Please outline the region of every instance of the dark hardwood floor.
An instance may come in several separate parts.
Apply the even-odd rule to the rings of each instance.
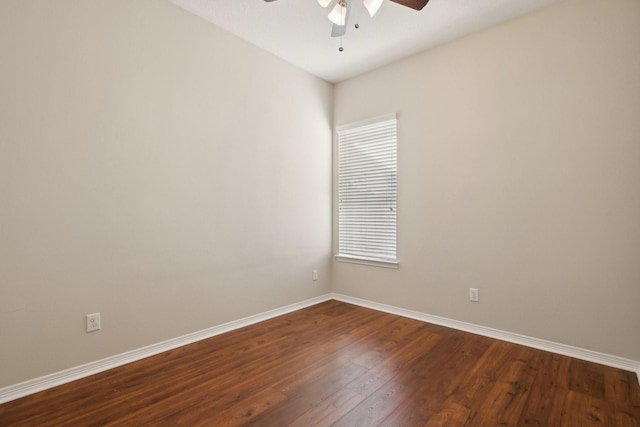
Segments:
[[[619,426],[640,426],[640,387],[634,373],[603,366],[343,303],[330,301],[209,339],[17,400],[0,405],[0,426],[75,426],[98,425],[138,426],[146,425],[271,426]]]

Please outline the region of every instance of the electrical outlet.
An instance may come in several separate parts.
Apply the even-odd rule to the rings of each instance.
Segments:
[[[477,288],[469,288],[469,297],[470,301],[477,302],[479,301],[479,292]]]
[[[86,332],[90,332],[102,329],[101,328],[101,322],[100,313],[94,313],[92,314],[88,314],[86,317]]]
[[[312,273],[312,279],[313,281],[317,281],[318,279],[318,270],[313,270]]]

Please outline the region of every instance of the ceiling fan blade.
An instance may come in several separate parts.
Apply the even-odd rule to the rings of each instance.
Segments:
[[[423,9],[428,2],[430,0],[389,0],[396,3],[419,11]],[[267,1],[273,1],[271,0],[264,0]]]
[[[343,25],[339,25],[333,24],[332,27],[331,37],[340,37],[345,35],[347,29],[349,17],[350,16],[351,6],[352,0],[346,0],[346,5],[345,24]]]
[[[272,2],[276,0],[274,0],[263,0],[266,2]]]

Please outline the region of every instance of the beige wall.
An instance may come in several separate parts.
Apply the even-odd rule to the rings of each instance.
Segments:
[[[333,288],[335,292],[619,356],[640,360],[640,125],[640,3],[636,0],[567,0],[549,8],[336,85],[334,107],[335,126],[397,111],[399,131],[399,271],[334,262]],[[468,302],[468,287],[479,287],[481,302]]]
[[[331,220],[331,148],[332,86],[301,71],[162,0],[39,1],[3,0],[0,4],[0,378],[1,387],[324,294],[330,290]],[[84,333],[84,314],[101,311],[103,330],[90,334]],[[320,269],[320,281],[311,282],[311,269]]]

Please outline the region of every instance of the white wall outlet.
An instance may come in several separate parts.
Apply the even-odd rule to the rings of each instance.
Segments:
[[[88,314],[86,317],[86,332],[90,332],[102,329],[101,328],[101,322],[100,313],[94,313],[92,314]]]
[[[479,292],[477,288],[469,288],[469,297],[470,301],[477,302],[479,301]]]
[[[313,270],[312,273],[312,279],[313,281],[317,281],[318,279],[318,270]]]

